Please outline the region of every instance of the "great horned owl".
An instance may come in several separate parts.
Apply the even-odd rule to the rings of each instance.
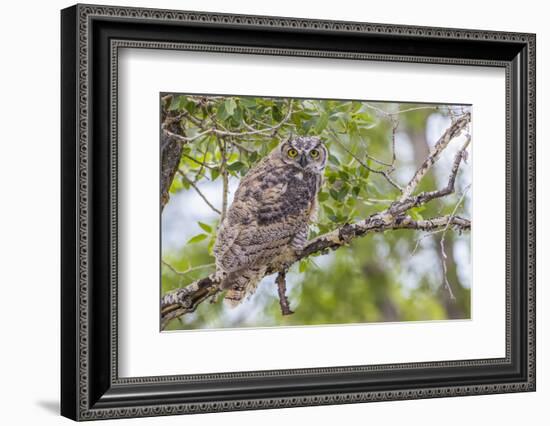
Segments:
[[[307,239],[309,222],[315,217],[317,205],[317,195],[321,187],[322,177],[328,156],[327,149],[318,137],[295,137],[283,142],[249,171],[240,182],[232,203],[220,227],[214,249],[217,275],[220,280],[220,289],[227,289],[225,300],[230,306],[236,306],[248,295],[252,294],[267,270],[277,271],[284,267],[293,254],[302,249]]]

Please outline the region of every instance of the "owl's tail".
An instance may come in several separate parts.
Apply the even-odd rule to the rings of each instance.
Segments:
[[[228,289],[225,295],[224,300],[225,304],[230,307],[235,307],[241,303],[247,296],[251,296],[255,291],[259,283],[265,272],[265,269],[248,269],[245,271],[232,273],[228,275],[222,283],[221,287]]]

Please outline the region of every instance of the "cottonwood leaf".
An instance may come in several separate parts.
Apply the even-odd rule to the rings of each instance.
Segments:
[[[205,232],[210,233],[212,232],[212,227],[204,223],[199,221],[198,224]]]
[[[187,244],[192,244],[200,242],[208,238],[209,237],[205,234],[198,234],[187,241]]]

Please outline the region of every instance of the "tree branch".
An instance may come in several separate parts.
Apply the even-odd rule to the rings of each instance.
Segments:
[[[289,302],[286,293],[286,271],[280,271],[275,281],[278,288],[279,304],[280,302],[281,311],[284,316],[293,314],[294,313],[290,308]]]
[[[217,140],[221,156],[220,174],[222,178],[222,207],[219,224],[221,225],[225,218],[227,212],[228,204],[228,198],[229,186],[227,166],[227,155],[225,139],[217,138]]]
[[[359,158],[344,145],[338,138],[336,132],[331,132],[336,136],[334,140],[351,156],[363,167],[373,173],[382,175],[389,183],[401,192],[402,188],[394,181],[386,170],[379,169],[375,169],[371,167],[364,162]],[[381,161],[376,160],[376,162],[381,163]],[[369,155],[368,157],[372,159]]]
[[[189,179],[181,169],[176,170],[184,180],[189,183],[189,184],[197,193],[210,208],[215,212],[220,215],[223,213],[213,205],[193,181]]]
[[[428,156],[404,189],[400,200],[402,201],[411,196],[416,187],[432,166],[437,160],[443,151],[448,145],[451,140],[460,134],[470,122],[471,118],[471,114],[469,112],[456,119],[440,138],[430,152]]]
[[[277,124],[263,129],[257,129],[241,132],[235,132],[224,129],[225,130],[220,130],[215,126],[208,128],[201,132],[191,137],[182,136],[167,129],[165,125],[162,126],[162,130],[165,135],[178,141],[184,143],[188,143],[200,138],[209,134],[214,134],[220,136],[240,137],[268,133],[273,133],[286,123],[289,119],[292,113],[292,108],[290,103],[286,116]],[[239,145],[239,149],[247,150],[249,149]],[[188,118],[188,115],[182,115]]]
[[[303,259],[318,253],[324,254],[348,244],[354,239],[370,233],[383,232],[388,230],[409,229],[423,231],[432,231],[451,227],[460,231],[470,230],[471,226],[470,220],[457,216],[444,216],[423,220],[414,220],[409,216],[402,216],[392,219],[390,214],[386,212],[371,215],[367,219],[351,224],[347,224],[335,230],[309,241],[301,252],[297,253],[287,264],[289,266]],[[214,273],[206,277],[198,280],[181,289],[165,294],[161,300],[161,319],[162,329],[172,319],[195,311],[199,304],[211,296],[220,292],[219,285]],[[267,270],[266,276],[280,271]],[[279,287],[279,296],[281,291],[279,283],[277,283]]]

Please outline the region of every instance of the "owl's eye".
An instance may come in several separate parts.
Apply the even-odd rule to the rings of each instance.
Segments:
[[[310,151],[310,153],[311,157],[315,159],[318,158],[320,153],[319,152],[317,149],[314,149]]]
[[[298,155],[298,151],[296,149],[292,148],[288,150],[287,153],[290,158],[294,158]]]

